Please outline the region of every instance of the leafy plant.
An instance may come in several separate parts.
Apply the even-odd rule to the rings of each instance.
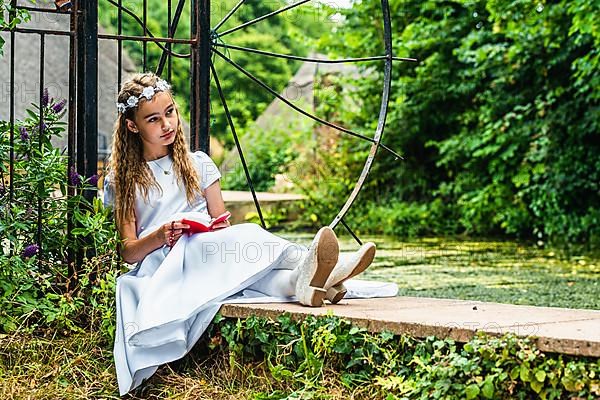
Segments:
[[[0,28],[5,29],[12,29],[22,22],[28,22],[30,19],[30,15],[27,10],[19,9],[12,9],[10,1],[0,0]],[[0,36],[0,57],[4,56],[3,55],[3,48],[5,43],[5,39]]]
[[[600,148],[593,138],[598,135],[599,33],[594,0],[525,2],[516,0],[486,1],[423,1],[391,0],[394,55],[416,57],[419,64],[396,63],[392,77],[392,94],[383,142],[402,152],[405,161],[397,161],[383,152],[379,153],[357,207],[357,215],[379,205],[382,212],[392,203],[407,204],[406,211],[425,206],[433,217],[441,207],[457,221],[456,225],[439,224],[432,218],[424,223],[438,233],[505,234],[536,239],[541,243],[581,243],[591,249],[598,241]],[[343,10],[345,29],[323,36],[319,42],[322,50],[341,57],[383,54],[380,2],[372,0],[353,3],[353,7]],[[367,131],[371,130],[380,103],[382,76],[381,70],[365,66],[360,69],[362,79],[347,78],[342,83],[344,90],[333,92],[329,103],[321,108],[346,124]],[[362,163],[352,145],[340,140],[334,151],[342,154],[339,166],[348,165],[347,169],[337,169],[344,177]],[[321,192],[344,195],[344,189],[335,181]],[[320,219],[330,220],[326,202],[316,203]],[[375,203],[362,209],[360,204]]]
[[[83,177],[74,169],[68,170],[68,158],[60,149],[53,147],[51,140],[64,134],[64,124],[61,119],[66,109],[66,101],[49,98],[47,90],[44,90],[41,105],[33,105],[27,112],[28,118],[15,122],[12,132],[9,122],[0,120],[0,233],[2,240],[2,251],[0,255],[0,298],[1,305],[0,324],[2,331],[11,331],[19,328],[28,329],[49,325],[77,329],[78,323],[87,318],[85,311],[90,297],[97,295],[103,302],[110,301],[102,290],[115,278],[114,273],[121,265],[116,251],[118,239],[109,210],[104,208],[100,199],[95,198],[91,204],[83,197],[83,190],[95,192],[98,176]],[[82,265],[69,264],[69,254],[94,254],[92,258],[84,258]],[[69,220],[75,227],[68,233]],[[69,270],[76,270],[79,274],[71,275]],[[106,315],[110,312],[101,309]],[[93,287],[100,284],[100,289]]]
[[[465,344],[433,337],[418,339],[388,332],[370,333],[364,329],[353,326],[346,320],[330,315],[318,317],[309,316],[299,321],[293,320],[289,314],[284,314],[273,320],[256,317],[241,319],[227,319],[217,316],[209,340],[213,349],[220,347],[229,352],[232,369],[265,363],[274,384],[272,392],[259,398],[326,398],[332,376],[339,380],[352,392],[366,398],[407,399],[440,398],[494,399],[537,398],[547,399],[580,398],[592,399],[600,395],[600,360],[544,353],[537,349],[530,340],[509,334],[499,337],[491,337],[480,333]]]

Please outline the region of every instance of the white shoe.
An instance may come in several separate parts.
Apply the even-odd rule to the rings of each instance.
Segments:
[[[338,260],[339,251],[339,247],[336,235],[330,227],[327,226],[320,229],[316,235],[302,263],[299,267],[299,275],[296,284],[296,296],[300,303],[304,305],[316,307],[323,305],[323,301],[326,294],[324,287],[326,282]]]
[[[349,254],[341,254],[337,263],[326,282],[324,288],[327,290],[326,297],[333,305],[337,303],[346,295],[347,290],[343,282],[363,272],[372,262],[374,258],[376,248],[375,244],[371,242],[366,242],[356,252]]]

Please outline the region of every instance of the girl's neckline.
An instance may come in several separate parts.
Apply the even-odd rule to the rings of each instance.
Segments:
[[[169,154],[166,155],[152,160],[146,160],[147,163],[150,163],[163,160],[164,159],[169,157],[171,155]]]

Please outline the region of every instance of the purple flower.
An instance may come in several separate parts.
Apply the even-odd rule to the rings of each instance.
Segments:
[[[66,99],[62,99],[61,101],[53,105],[52,108],[53,112],[57,114],[61,112],[64,108],[66,104]]]
[[[44,88],[42,98],[42,106],[47,106],[49,102],[49,97],[48,88]]]
[[[89,184],[93,186],[97,186],[99,177],[98,176],[96,173],[89,178]]]
[[[22,141],[26,141],[29,139],[29,135],[27,129],[23,126],[21,127],[20,128],[20,137]]]
[[[69,173],[69,183],[73,186],[77,186],[81,184],[81,177],[76,171],[74,166],[72,166]]]
[[[25,258],[29,258],[33,256],[39,252],[39,247],[37,244],[33,244],[25,247],[22,253],[22,257]]]

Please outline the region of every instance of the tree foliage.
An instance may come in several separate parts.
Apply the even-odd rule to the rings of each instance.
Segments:
[[[217,42],[285,54],[306,55],[310,46],[311,38],[319,37],[326,27],[321,21],[328,16],[322,16],[321,7],[308,4],[269,18],[220,38]],[[258,117],[273,99],[273,96],[217,56],[213,56],[213,61],[236,128],[241,129]],[[283,90],[301,64],[297,61],[292,61],[232,50],[228,51],[222,47],[218,50],[223,53],[278,92]],[[265,2],[254,0],[246,2],[217,30],[218,34],[287,5],[285,1]],[[172,75],[170,79],[185,118],[189,115],[190,83],[190,59],[172,57]],[[213,78],[211,85],[211,98],[212,134],[231,146],[233,142]],[[148,29],[156,36],[167,37],[168,11],[166,1],[149,0],[147,12]],[[105,0],[99,3],[99,21],[109,31],[118,32],[118,15],[117,8]],[[219,2],[211,2],[211,26],[216,26],[234,6],[238,1],[227,0]],[[184,39],[190,39],[190,5],[184,8],[174,37]],[[123,11],[122,34],[143,36],[143,30],[137,21]],[[139,68],[143,68],[143,45],[132,41],[124,41],[124,47]],[[155,71],[163,51],[156,44],[148,43],[146,70]],[[143,1],[123,3],[142,19],[143,13]],[[191,52],[188,44],[174,44],[172,48],[174,52],[185,54]],[[172,16],[175,12],[175,2],[173,2]],[[162,74],[166,77],[167,67]]]
[[[401,165],[382,152],[371,175],[366,197],[383,196],[395,202],[426,203],[431,208],[443,208],[430,215],[456,219],[455,230],[479,234],[505,233],[547,240],[589,243],[600,239],[600,159],[598,90],[600,61],[598,51],[600,36],[595,2],[590,0],[533,2],[517,0],[459,1],[424,1],[391,0],[394,55],[416,57],[419,64],[395,64],[390,105],[384,142],[401,151],[405,158]],[[321,46],[335,55],[383,54],[379,1],[365,0],[354,4],[345,14],[347,29],[321,39]],[[335,107],[345,122],[368,128],[377,114],[381,93],[382,74],[371,70],[366,78],[357,83],[353,95],[338,96]],[[348,102],[360,102],[360,112],[345,112]],[[449,226],[432,220],[432,226]]]

